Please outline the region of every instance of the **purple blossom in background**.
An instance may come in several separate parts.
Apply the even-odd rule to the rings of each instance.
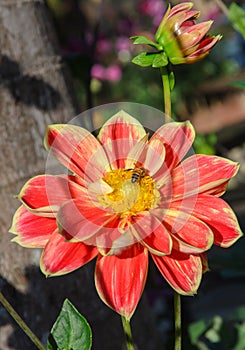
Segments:
[[[117,65],[112,65],[107,68],[103,66],[100,64],[94,64],[91,70],[91,77],[99,80],[113,82],[117,82],[121,79],[122,75],[122,73],[121,68]]]
[[[122,75],[122,73],[121,68],[117,65],[113,65],[107,68],[105,74],[106,72],[106,80],[110,81],[111,82],[117,82],[121,79]]]
[[[152,17],[154,26],[158,26],[160,24],[162,17],[167,7],[166,3],[165,3],[161,0],[143,0],[139,5],[139,9],[142,14]]]
[[[115,46],[116,51],[130,51],[130,50],[132,44],[128,37],[123,36],[119,37],[116,41]]]
[[[100,64],[95,64],[92,66],[91,73],[92,78],[94,78],[100,80],[104,80],[105,76],[104,72],[105,70],[105,68]]]

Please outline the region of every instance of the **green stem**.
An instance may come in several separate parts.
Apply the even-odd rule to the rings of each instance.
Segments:
[[[134,343],[132,338],[132,334],[131,330],[130,321],[128,320],[123,316],[121,316],[122,320],[122,324],[123,326],[124,332],[126,339],[126,346],[127,350],[134,350]]]
[[[164,105],[164,111],[166,120],[164,121],[169,122],[171,121],[171,91],[169,77],[169,73],[168,68],[166,65],[165,67],[161,67],[161,73],[163,89]]]
[[[45,348],[38,338],[36,336],[26,324],[14,309],[7,300],[1,292],[0,293],[0,302],[5,308],[17,323],[26,334],[39,350],[45,350]]]
[[[175,343],[174,350],[181,350],[181,298],[179,293],[175,292],[174,293],[174,306],[175,324]]]

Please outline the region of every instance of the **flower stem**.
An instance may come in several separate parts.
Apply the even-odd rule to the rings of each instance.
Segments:
[[[166,67],[161,67],[161,73],[163,89],[164,105],[164,111],[166,120],[164,121],[169,122],[171,121],[171,92],[169,76],[168,66],[164,66]]]
[[[126,339],[126,346],[127,350],[134,350],[134,343],[132,338],[132,334],[131,330],[130,321],[128,320],[123,316],[121,316],[122,320],[122,324],[123,326],[124,332]]]
[[[174,350],[181,350],[181,298],[179,293],[175,292],[174,293],[174,306],[175,324],[175,343]]]
[[[29,338],[35,345],[39,350],[45,350],[45,348],[38,338],[36,336],[27,325],[14,309],[1,292],[0,293],[0,302],[5,308],[17,323],[26,334]]]

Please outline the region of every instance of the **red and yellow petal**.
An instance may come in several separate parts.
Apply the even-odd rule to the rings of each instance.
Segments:
[[[172,236],[175,249],[179,246],[178,250],[187,253],[194,253],[199,254],[200,252],[207,251],[212,246],[214,239],[213,233],[210,227],[202,221],[197,218],[191,214],[179,211],[178,209],[173,208],[166,211],[162,211],[159,209],[152,210],[152,213],[158,217],[171,235]]]
[[[125,168],[125,159],[127,158],[128,154],[137,141],[141,140],[146,134],[145,130],[138,120],[132,117],[124,111],[120,111],[106,122],[101,129],[98,138],[102,144],[109,160],[110,160],[110,164],[114,164],[114,168]]]
[[[131,229],[134,235],[141,244],[148,248],[151,253],[158,255],[167,255],[171,253],[172,247],[172,240],[170,235],[168,231],[162,224],[160,220],[156,217],[150,214],[147,214],[137,219],[133,225],[131,225]]]
[[[30,248],[42,248],[45,246],[54,230],[57,228],[56,221],[54,218],[48,218],[35,215],[30,212],[22,205],[17,210],[13,218],[12,225],[9,232],[17,235],[12,241],[16,242],[22,246]]]
[[[61,234],[65,236],[69,240],[74,239],[78,241],[85,241],[94,245],[96,236],[98,236],[102,233],[105,235],[109,235],[118,225],[119,219],[118,215],[113,212],[106,211],[101,209],[94,204],[91,200],[83,198],[85,200],[71,200],[65,203],[60,209],[57,215],[57,220],[60,231]]]
[[[160,257],[152,254],[152,257],[156,265],[163,276],[174,290],[180,294],[185,295],[192,295],[196,293],[201,281],[203,271],[202,260],[199,255],[189,255],[181,253],[177,251],[173,250],[171,255],[163,256]]]
[[[238,164],[227,159],[216,156],[199,155],[194,155],[186,159],[172,171],[173,191],[173,200],[189,196],[197,195],[199,193],[204,193],[219,196],[223,194],[224,189],[224,185],[226,185],[229,179],[236,175],[239,167]]]
[[[168,123],[159,128],[152,137],[150,141],[150,145],[155,139],[160,139],[163,143],[165,147],[166,152],[165,161],[165,166],[163,170],[159,174],[159,178],[161,178],[166,170],[171,171],[183,158],[189,150],[194,140],[195,135],[194,128],[189,121],[182,123]]]
[[[97,246],[98,250],[101,255],[119,255],[126,249],[133,245],[138,241],[133,232],[130,226],[125,229],[122,229],[116,225],[118,227],[111,228],[106,227],[101,230],[99,234],[96,235],[94,244]],[[91,238],[88,242],[94,242]]]
[[[96,247],[86,245],[80,242],[69,242],[65,241],[64,237],[59,234],[57,229],[52,235],[43,252],[41,257],[40,266],[43,273],[47,276],[57,276],[69,273],[79,268],[87,263],[97,256],[98,252]]]
[[[50,125],[47,129],[45,140],[45,145],[46,149],[60,161],[65,166],[78,176],[85,177],[87,181],[93,182],[98,180],[109,166],[108,160],[102,146],[94,136],[85,129],[74,125]]]
[[[236,217],[232,209],[223,199],[210,195],[202,194],[197,197],[195,205],[193,209],[192,215],[203,221],[210,226],[214,234],[214,244],[215,244],[224,248],[230,247],[233,244],[243,235],[240,228]]]
[[[55,216],[61,204],[73,198],[79,198],[83,197],[84,189],[81,185],[81,182],[77,183],[77,179],[73,176],[59,175],[56,176],[52,175],[40,175],[30,179],[22,188],[18,197],[26,207],[36,215],[51,217]]]
[[[167,211],[164,217],[164,221],[163,223],[171,234],[173,236],[187,244],[197,249],[196,253],[200,253],[200,251],[206,251],[211,248],[214,241],[213,233],[209,226],[202,221],[198,219],[194,216],[187,213],[181,212],[172,209]]]
[[[165,158],[165,154],[166,154],[164,145],[162,141],[158,139],[153,140],[148,143],[146,143],[148,135],[142,139],[142,140],[138,141],[135,145],[130,151],[126,160],[125,165],[126,168],[134,168],[136,164],[143,166],[147,170],[147,174],[153,177],[163,165]]]
[[[129,320],[133,314],[136,308],[143,291],[145,285],[148,269],[148,258],[147,249],[142,247],[139,243],[124,251],[120,255],[104,256],[99,255],[97,260],[95,274],[95,282],[98,293],[102,300],[110,307],[115,310],[115,311]]]
[[[145,135],[141,140],[137,141],[137,143],[130,149],[125,162],[125,168],[129,168],[127,169],[134,168],[136,165],[136,163],[142,164],[144,162],[147,150],[148,144],[147,146],[148,140],[148,135]]]
[[[196,59],[200,57],[206,56],[209,52],[222,37],[221,35],[216,35],[218,36],[208,36],[201,41],[198,46],[197,50],[190,55],[189,58],[191,59],[196,58]]]

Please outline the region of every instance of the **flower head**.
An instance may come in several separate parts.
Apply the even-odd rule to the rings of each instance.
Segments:
[[[236,174],[238,167],[234,162],[215,156],[193,155],[181,161],[190,148],[194,138],[194,131],[190,123],[169,123],[159,128],[151,138],[138,121],[121,110],[104,124],[97,138],[81,127],[70,125],[52,125],[48,127],[45,142],[46,149],[70,170],[71,175],[40,175],[29,180],[22,189],[19,195],[22,204],[16,212],[10,232],[17,235],[13,240],[25,247],[36,247],[43,248],[41,259],[41,269],[48,276],[65,274],[82,266],[97,256],[95,279],[97,291],[104,302],[116,311],[129,319],[132,315],[143,291],[147,275],[148,259],[150,254],[158,268],[170,285],[179,293],[189,295],[196,293],[203,273],[207,268],[207,261],[205,253],[214,244],[224,247],[232,245],[242,234],[232,209],[220,197],[224,192],[229,179]]]
[[[164,16],[155,35],[156,41],[160,44],[167,55],[171,63],[175,64],[186,63],[191,63],[199,61],[207,55],[217,42],[221,39],[221,35],[213,36],[207,34],[212,24],[212,21],[207,21],[196,24],[196,19],[200,16],[200,11],[192,10],[193,4],[192,2],[185,2],[172,7],[174,8],[169,7]]]

